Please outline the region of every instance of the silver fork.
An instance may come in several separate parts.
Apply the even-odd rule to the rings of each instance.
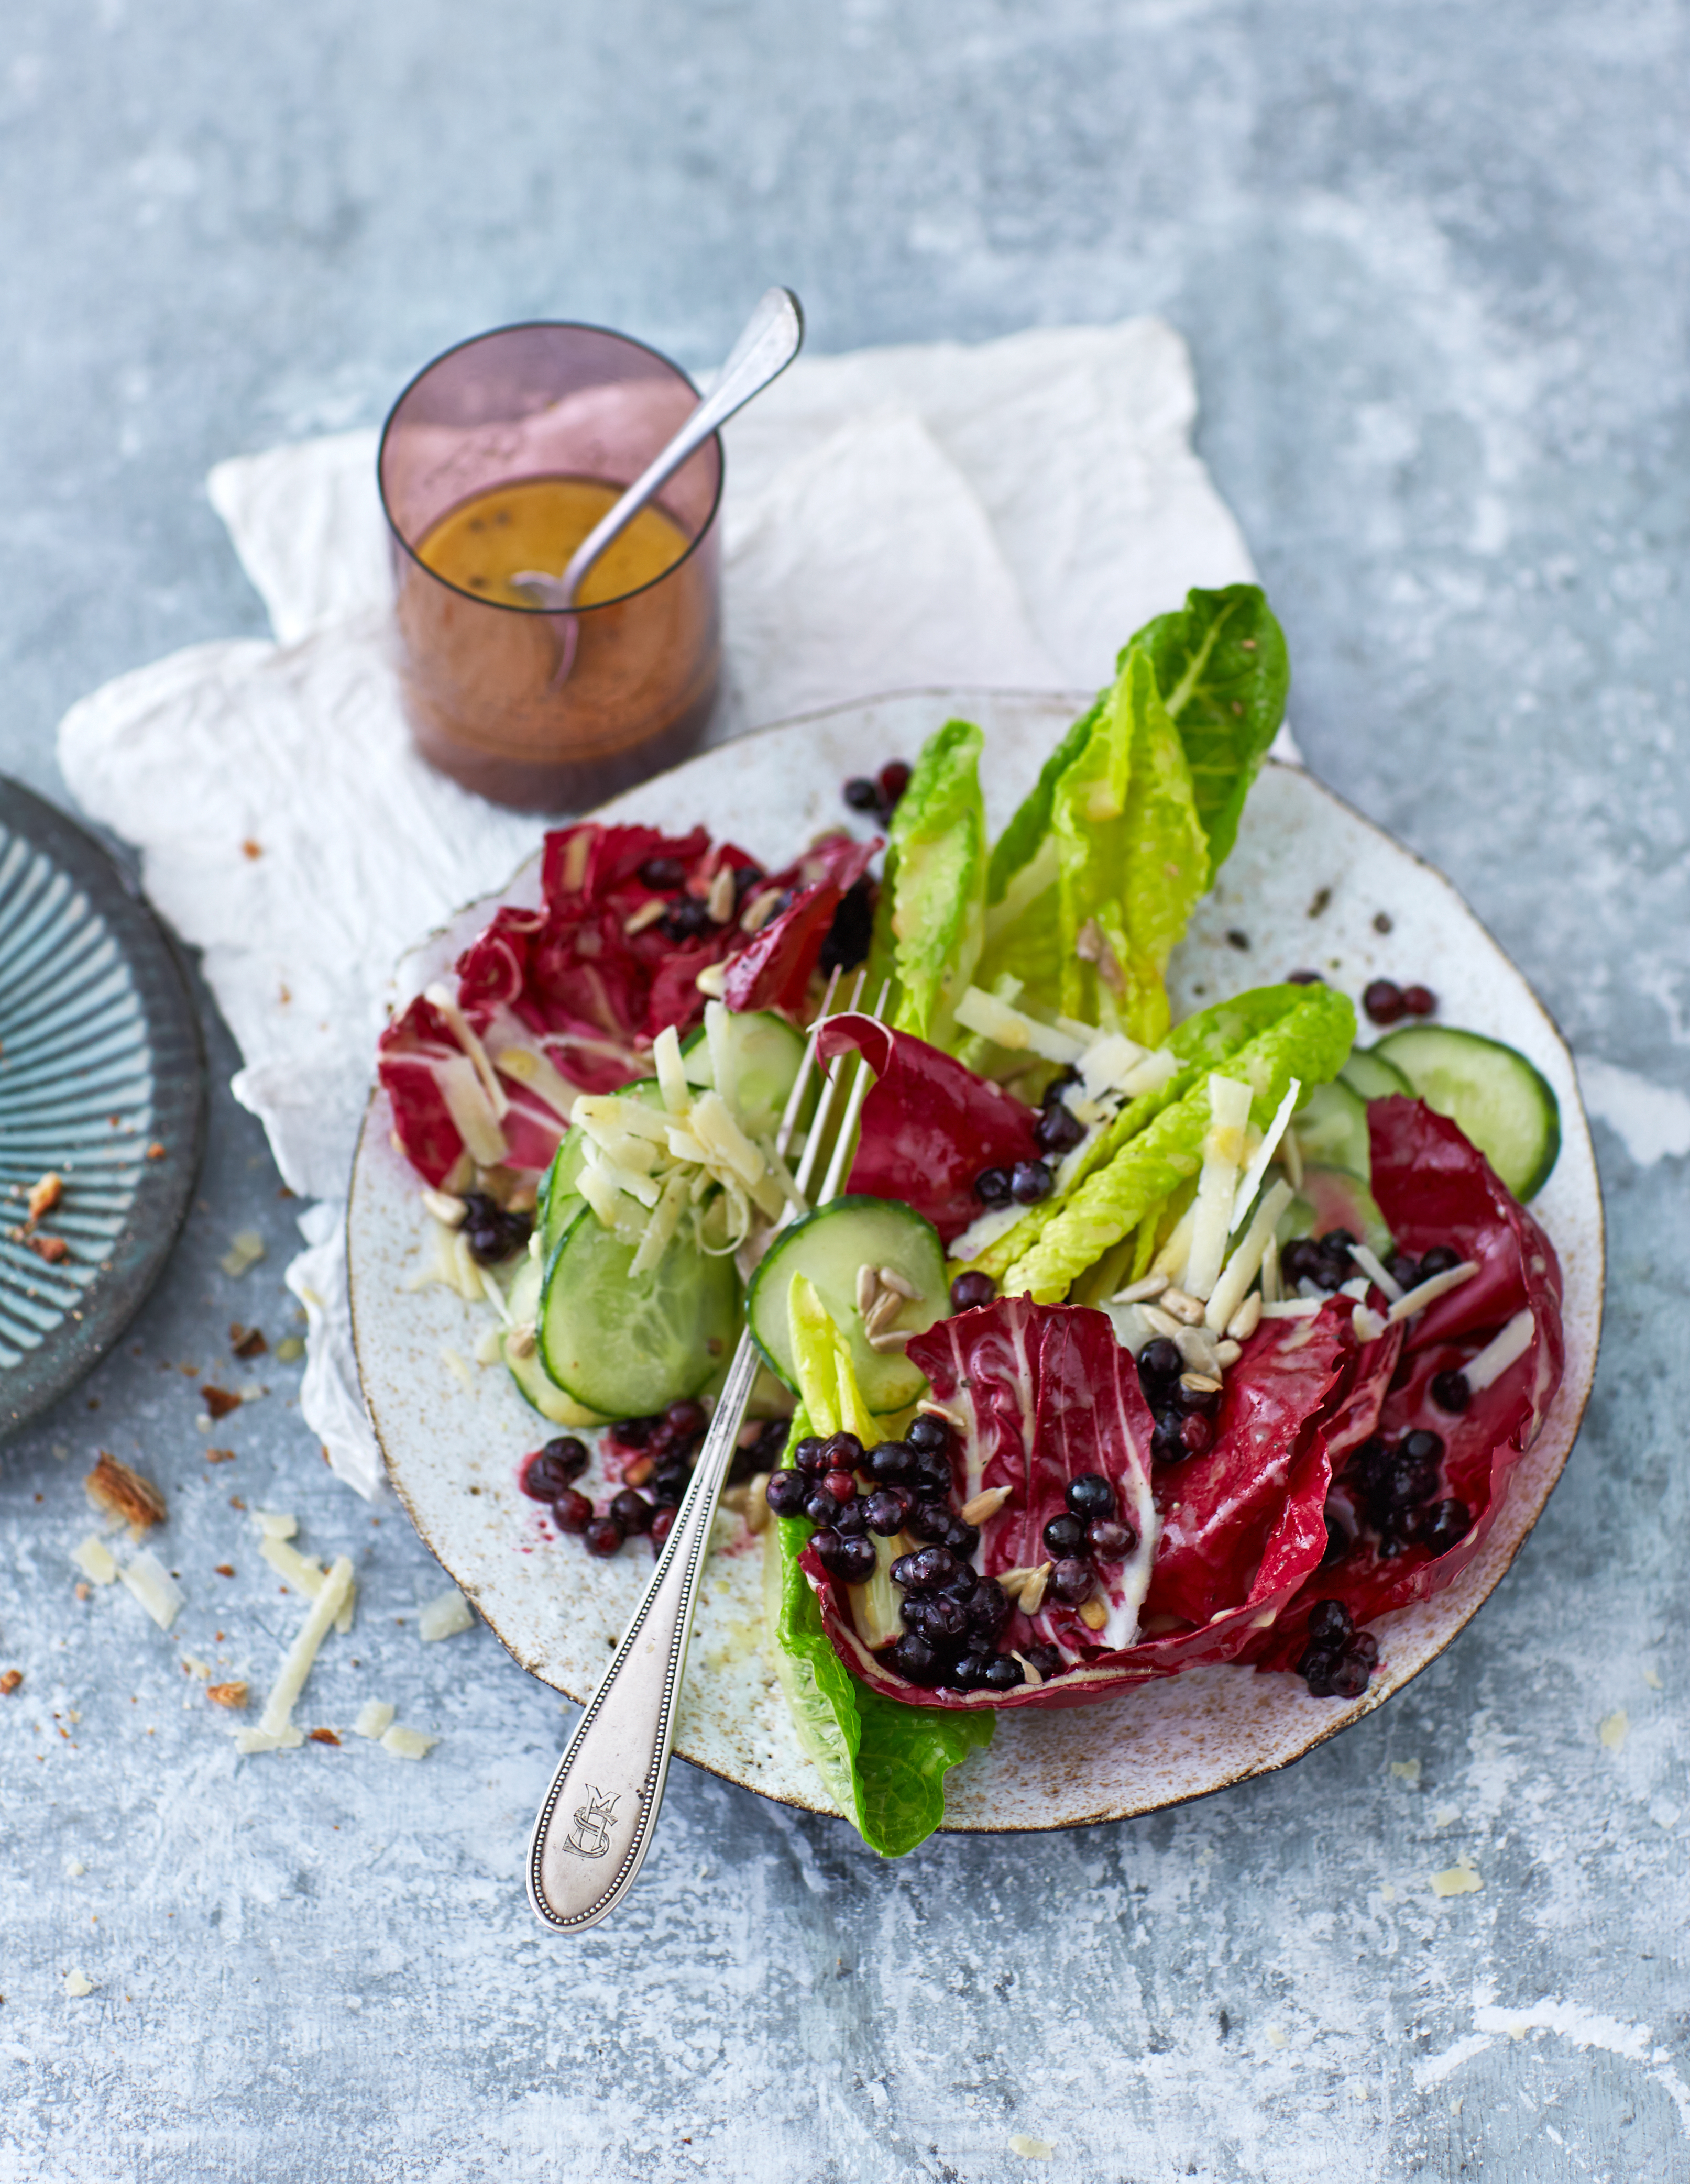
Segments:
[[[530,1905],[543,1923],[559,1932],[581,1933],[606,1918],[631,1891],[654,1836],[672,1753],[675,1713],[711,1526],[756,1371],[757,1356],[748,1329],[740,1337],[690,1483],[630,1624],[558,1764],[533,1830],[527,1870]],[[843,1058],[827,1078],[795,1182],[806,1201],[836,1114],[840,1128],[818,1203],[839,1193],[868,1076],[866,1062],[852,1071]],[[817,1035],[829,1013],[839,978],[836,972],[806,1045],[804,1061],[782,1118],[775,1147],[784,1159],[816,1067]],[[863,981],[859,973],[850,1006],[855,1007]]]

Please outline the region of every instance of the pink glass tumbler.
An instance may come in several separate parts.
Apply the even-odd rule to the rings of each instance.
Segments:
[[[717,697],[721,661],[717,512],[724,470],[719,437],[708,439],[661,488],[656,504],[691,543],[679,559],[639,589],[561,614],[500,603],[460,588],[425,566],[418,549],[449,512],[488,491],[530,478],[585,477],[621,489],[640,474],[694,409],[700,397],[686,374],[652,349],[609,331],[577,323],[527,323],[464,342],[427,366],[398,398],[382,434],[377,477],[392,535],[398,664],[404,711],[420,753],[464,786],[510,807],[549,812],[581,810],[676,762],[696,748]]]

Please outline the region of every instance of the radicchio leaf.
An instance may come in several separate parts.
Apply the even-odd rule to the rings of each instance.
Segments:
[[[1039,1158],[1033,1111],[925,1041],[888,1028],[867,1015],[845,1015],[828,1020],[820,1033],[819,1052],[825,1061],[853,1050],[862,1054],[878,1079],[864,1104],[861,1140],[846,1187],[849,1190],[902,1201],[930,1220],[947,1245],[982,1211],[973,1185],[982,1169]]]

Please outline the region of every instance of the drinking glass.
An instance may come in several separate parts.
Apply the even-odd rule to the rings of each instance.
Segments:
[[[706,441],[662,488],[654,504],[688,540],[681,557],[643,587],[561,614],[480,597],[437,574],[421,556],[426,541],[449,513],[490,490],[533,478],[584,478],[621,490],[641,473],[698,404],[698,391],[678,365],[629,337],[584,324],[536,322],[503,328],[464,342],[427,365],[399,397],[382,432],[377,476],[392,537],[398,668],[404,712],[421,754],[464,786],[507,806],[550,813],[583,809],[676,762],[697,747],[717,695],[721,665],[718,537],[715,523],[724,472],[719,437]]]

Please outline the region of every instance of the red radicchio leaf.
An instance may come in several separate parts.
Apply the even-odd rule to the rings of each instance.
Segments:
[[[996,1641],[1000,1650],[1054,1642],[1074,1664],[1053,1680],[1005,1693],[927,1690],[902,1680],[856,1638],[845,1591],[828,1578],[812,1549],[803,1557],[834,1648],[854,1672],[888,1696],[921,1705],[1052,1708],[1082,1704],[1191,1665],[1235,1658],[1257,1635],[1261,1617],[1283,1608],[1324,1552],[1324,1471],[1301,1463],[1321,1405],[1346,1384],[1354,1358],[1346,1300],[1314,1322],[1269,1323],[1232,1373],[1235,1383],[1213,1454],[1164,1477],[1170,1529],[1155,1546],[1146,1611],[1154,1628],[1132,1642],[1146,1570],[1142,1552],[1097,1568],[1108,1623],[1096,1633],[1050,1593],[1033,1618],[1016,1611]],[[1013,1298],[953,1317],[907,1346],[946,1408],[968,1423],[952,1462],[959,1498],[1004,1485],[1012,1490],[1000,1513],[984,1523],[976,1564],[986,1576],[1049,1559],[1040,1535],[1046,1521],[1064,1510],[1067,1481],[1085,1472],[1101,1472],[1115,1485],[1118,1513],[1141,1534],[1154,1524],[1150,1415],[1133,1362],[1104,1312]],[[1223,1530],[1224,1483],[1247,1481],[1258,1469],[1277,1481],[1234,1534]],[[1213,1599],[1202,1620],[1154,1607],[1164,1552],[1169,1556],[1169,1597]],[[1216,1490],[1207,1496],[1196,1484],[1200,1463],[1213,1473]]]
[[[1476,1556],[1502,1507],[1514,1469],[1537,1434],[1565,1368],[1560,1272],[1553,1245],[1532,1216],[1517,1203],[1454,1123],[1399,1095],[1369,1104],[1374,1193],[1400,1250],[1417,1256],[1442,1243],[1478,1262],[1481,1271],[1412,1322],[1393,1373],[1369,1345],[1364,1369],[1369,1387],[1384,1381],[1375,1419],[1347,1444],[1361,1452],[1346,1473],[1342,1451],[1334,1446],[1331,1512],[1355,1540],[1350,1552],[1314,1575],[1254,1656],[1263,1668],[1293,1667],[1307,1641],[1308,1611],[1318,1599],[1341,1600],[1357,1626],[1447,1587]],[[1447,1448],[1435,1496],[1462,1501],[1473,1519],[1466,1536],[1436,1557],[1418,1541],[1391,1554],[1369,1515],[1364,1475],[1367,1444],[1375,1435],[1391,1446],[1414,1429],[1435,1432]],[[1458,1417],[1443,1411],[1431,1397],[1431,1379],[1468,1362],[1522,1309],[1531,1310],[1536,1327],[1528,1349]]]
[[[440,1013],[421,995],[382,1034],[378,1045],[378,1078],[390,1100],[394,1130],[407,1158],[429,1184],[438,1188],[444,1182],[465,1149],[440,1088],[438,1066],[462,1053]]]
[[[848,1015],[828,1020],[821,1032],[818,1049],[824,1061],[855,1048],[878,1077],[864,1104],[861,1143],[847,1183],[849,1190],[903,1201],[927,1217],[948,1245],[982,1210],[973,1194],[973,1180],[984,1168],[1038,1158],[1032,1110],[941,1051],[910,1034],[892,1032],[865,1015]]]
[[[878,838],[864,844],[841,835],[820,843],[789,873],[775,876],[767,884],[801,889],[782,913],[769,922],[732,961],[723,991],[727,1006],[738,1013],[768,1008],[800,1011],[829,928],[847,891],[862,878],[879,844]]]

